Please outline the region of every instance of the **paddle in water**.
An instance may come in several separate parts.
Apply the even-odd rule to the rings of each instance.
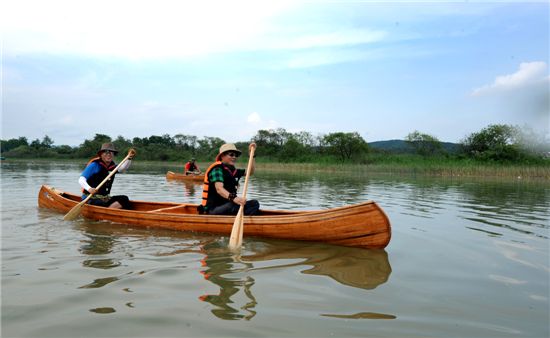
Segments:
[[[79,203],[74,207],[65,215],[63,219],[67,221],[74,220],[80,215],[81,209],[94,194],[95,193],[90,193],[84,200]],[[127,160],[135,155],[135,150],[130,148],[128,155],[118,164],[114,170],[110,172],[108,176],[95,188],[96,192],[116,173],[123,163],[125,163]]]
[[[240,205],[240,207],[234,222],[231,233],[229,243],[229,250],[238,250],[242,246],[244,219],[244,205]],[[243,191],[242,197],[246,202],[246,196],[249,179],[252,163],[254,157],[255,147],[254,145],[250,150],[249,155],[249,159],[246,171],[245,181]]]

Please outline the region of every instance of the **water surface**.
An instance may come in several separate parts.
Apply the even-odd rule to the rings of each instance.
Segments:
[[[343,337],[350,336],[401,337],[549,337],[549,238],[550,182],[542,181],[376,176],[364,174],[346,175],[305,172],[285,174],[259,171],[250,181],[248,196],[259,200],[264,208],[303,210],[330,208],[373,199],[386,211],[392,223],[392,239],[386,250],[368,250],[313,243],[245,237],[241,255],[235,255],[227,250],[228,237],[148,229],[80,219],[65,223],[61,214],[37,208],[37,196],[41,183],[72,192],[78,192],[77,179],[83,165],[49,162],[2,162],[1,175],[2,203],[2,337],[258,337]],[[112,194],[127,194],[133,199],[198,203],[201,186],[165,180],[165,172],[176,168],[135,166],[129,174],[117,175]]]

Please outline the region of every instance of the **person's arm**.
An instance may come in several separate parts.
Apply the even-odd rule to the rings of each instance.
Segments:
[[[118,170],[118,172],[122,173],[126,171],[131,166],[132,160],[128,159],[127,161],[122,164]]]
[[[118,172],[124,173],[131,165],[133,159],[136,155],[136,151],[134,148],[130,148],[129,152],[128,153],[128,159],[119,167]]]
[[[90,193],[96,193],[95,188],[93,188],[87,183],[87,179],[83,176],[80,176],[78,182],[82,188]]]
[[[87,183],[87,179],[92,176],[92,175],[98,171],[98,165],[94,162],[92,162],[86,167],[79,178],[78,182],[81,187],[86,191],[90,193],[96,193],[96,188],[92,187]]]
[[[223,182],[215,182],[215,184],[216,192],[222,197],[234,203],[244,206],[246,202],[246,200],[241,197],[237,196],[236,194],[232,196],[231,193],[224,188]]]

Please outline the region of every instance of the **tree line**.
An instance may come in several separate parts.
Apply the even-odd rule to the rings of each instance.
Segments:
[[[178,134],[173,136],[167,134],[159,136],[155,135],[149,137],[128,139],[120,136],[114,139],[105,134],[97,134],[90,140],[86,139],[80,146],[57,145],[49,136],[29,142],[26,137],[22,137],[0,141],[1,157],[26,158],[57,158],[73,159],[90,158],[95,156],[102,143],[113,142],[119,151],[124,154],[131,148],[137,149],[139,159],[155,161],[186,161],[193,157],[200,161],[212,161],[216,156],[220,146],[227,142],[217,137],[205,137],[201,138],[191,135]],[[544,137],[535,133],[529,129],[509,125],[495,124],[466,136],[459,144],[456,151],[449,152],[436,137],[415,130],[407,135],[403,141],[409,147],[401,152],[415,154],[420,157],[449,157],[474,159],[481,161],[510,162],[548,162],[550,147]],[[257,154],[260,161],[318,163],[372,163],[373,154],[386,154],[390,156],[400,156],[387,150],[373,148],[356,132],[336,132],[323,135],[315,135],[305,131],[293,133],[280,129],[260,130],[249,141],[237,142],[236,146],[240,149],[246,150],[250,141],[256,142],[258,146]]]

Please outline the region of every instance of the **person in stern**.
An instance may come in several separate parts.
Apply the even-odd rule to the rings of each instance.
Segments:
[[[91,159],[82,173],[78,181],[83,190],[82,200],[86,199],[90,193],[94,195],[87,202],[92,205],[122,209],[129,209],[130,205],[129,198],[124,195],[120,195],[110,196],[110,192],[116,173],[98,189],[95,188],[117,167],[113,159],[118,152],[112,143],[103,143],[95,158]],[[130,158],[119,167],[118,172],[124,172],[130,167],[132,158],[135,156],[135,150],[131,149],[129,153]]]
[[[245,169],[236,169],[235,164],[242,152],[236,148],[235,144],[225,144],[220,147],[219,153],[216,158],[216,162],[209,166],[205,173],[202,198],[202,202],[198,209],[199,213],[206,213],[212,215],[236,215],[241,205],[244,206],[244,215],[260,215],[260,203],[256,200],[245,200],[244,198],[237,196],[237,191],[239,179],[247,174]],[[251,158],[251,169],[249,175],[253,174],[255,170],[255,159]],[[249,146],[249,151],[256,148],[256,144],[252,142]]]
[[[191,159],[191,160],[186,163],[184,167],[184,171],[185,175],[199,175],[202,173],[200,169],[196,163],[196,159],[194,158]]]

